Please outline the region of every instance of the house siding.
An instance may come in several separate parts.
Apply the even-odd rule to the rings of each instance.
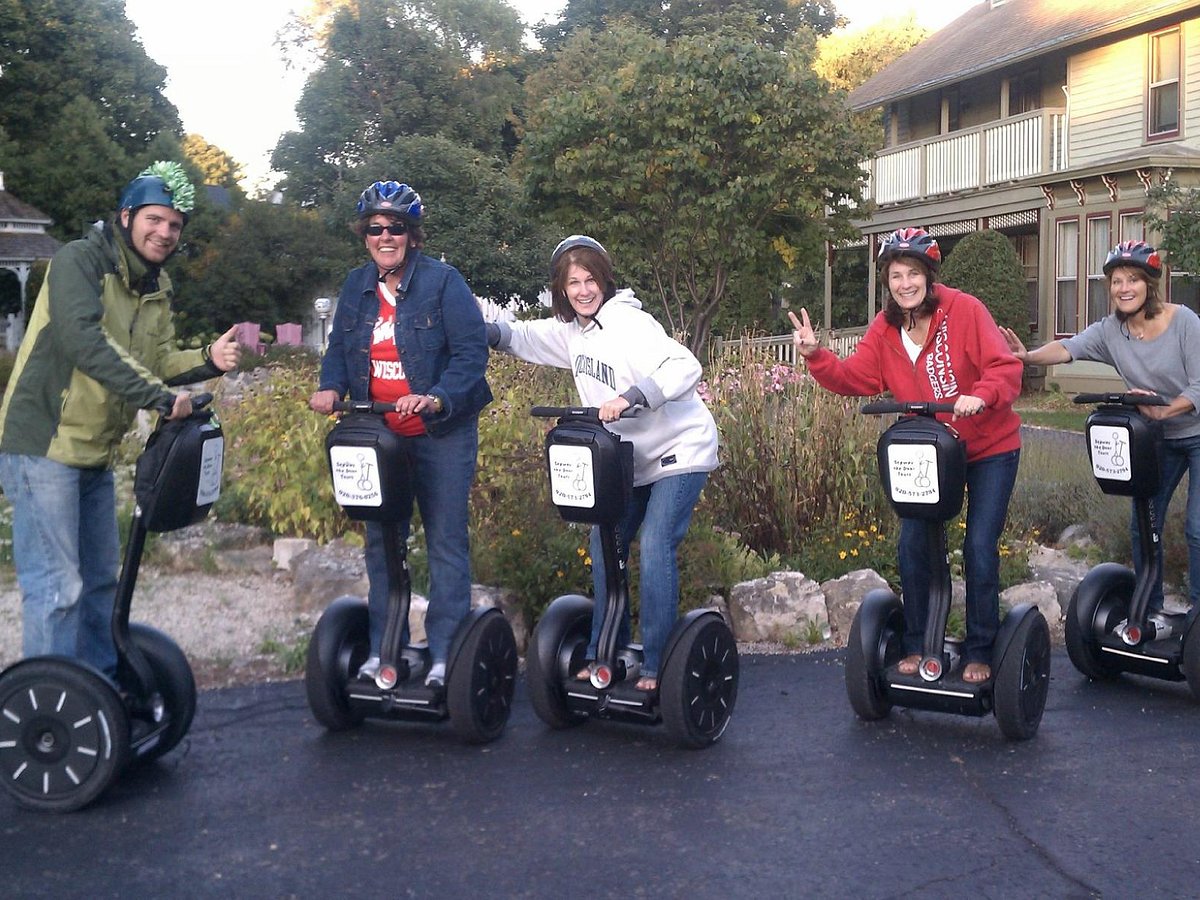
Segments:
[[[1144,35],[1077,55],[1068,63],[1069,117],[1069,157],[1072,167],[1084,167],[1096,162],[1130,154],[1144,145],[1144,119],[1147,41]]]
[[[1200,19],[1192,19],[1183,25],[1183,95],[1184,99],[1183,122],[1183,133],[1184,143],[1190,147],[1200,147]]]

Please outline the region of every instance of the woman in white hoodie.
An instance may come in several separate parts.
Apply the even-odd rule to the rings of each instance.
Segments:
[[[634,446],[635,468],[633,498],[618,531],[618,547],[627,560],[630,542],[637,537],[640,548],[640,623],[644,658],[637,689],[655,691],[662,650],[678,613],[678,550],[709,472],[717,467],[717,430],[713,417],[695,391],[702,374],[700,363],[689,350],[671,338],[628,289],[616,290],[611,258],[598,241],[583,235],[571,235],[558,245],[551,257],[552,319],[488,324],[490,345],[528,361],[572,370],[581,405],[599,408],[601,421]],[[598,528],[590,536],[595,598],[607,597]],[[597,601],[588,656],[594,660],[604,605]],[[629,643],[630,626],[628,609],[617,642]],[[621,412],[636,405],[645,408],[637,417],[620,419]],[[577,677],[587,679],[586,668]]]

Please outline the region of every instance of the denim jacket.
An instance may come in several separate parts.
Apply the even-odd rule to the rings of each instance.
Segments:
[[[395,338],[400,360],[412,392],[438,396],[443,407],[439,413],[422,413],[428,434],[435,437],[476,416],[493,398],[485,377],[489,354],[484,322],[476,299],[458,270],[412,249],[398,292],[395,321]],[[353,400],[368,400],[371,336],[378,317],[377,268],[371,261],[349,273],[341,289],[321,370],[319,390],[332,390]]]

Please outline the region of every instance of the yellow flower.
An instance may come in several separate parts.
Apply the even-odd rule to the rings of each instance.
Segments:
[[[522,533],[519,528],[512,529],[511,535],[514,537],[519,537]]]
[[[847,558],[847,554],[845,550],[841,550],[843,551],[839,551],[839,559],[844,560]]]
[[[556,576],[559,578],[563,578],[565,573],[561,570],[556,570]]]

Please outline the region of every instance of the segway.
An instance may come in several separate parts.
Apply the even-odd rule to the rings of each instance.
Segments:
[[[358,674],[370,651],[368,603],[365,597],[339,596],[322,614],[311,637],[306,661],[305,684],[309,706],[318,723],[332,732],[358,727],[365,719],[440,721],[448,719],[454,732],[470,743],[485,743],[501,735],[511,712],[518,659],[512,628],[498,609],[474,608],[457,627],[449,653],[445,686],[423,683],[431,664],[428,646],[403,641],[411,603],[411,581],[398,521],[410,513],[413,492],[406,485],[409,465],[403,439],[385,425],[384,414],[396,411],[391,404],[366,401],[335,402],[334,410],[346,412],[327,437],[326,447],[336,501],[352,520],[380,522],[383,527],[389,586],[388,609],[377,673],[373,679],[360,678]]]
[[[1161,485],[1163,436],[1161,422],[1143,417],[1136,409],[1144,405],[1167,405],[1164,397],[1133,393],[1078,394],[1074,402],[1098,407],[1087,417],[1085,428],[1089,457],[1095,479],[1105,494],[1131,497],[1139,531],[1142,570],[1139,577],[1130,568],[1107,561],[1090,570],[1074,591],[1067,611],[1065,639],[1069,657],[1078,671],[1092,679],[1106,679],[1127,672],[1170,681],[1186,680],[1194,697],[1200,701],[1200,631],[1195,620],[1187,624],[1187,615],[1148,611],[1149,597],[1161,570],[1158,529],[1152,499]]]
[[[885,718],[893,705],[978,717],[993,713],[1004,736],[1013,740],[1029,739],[1037,733],[1047,697],[1050,663],[1049,629],[1040,611],[1031,604],[1018,604],[1003,619],[992,650],[992,677],[981,683],[964,682],[961,642],[945,637],[952,592],[945,524],[961,512],[966,486],[966,455],[963,443],[934,414],[953,412],[953,403],[882,401],[865,404],[863,414],[904,414],[881,435],[877,447],[877,462],[887,498],[899,517],[923,521],[930,560],[934,560],[922,657],[915,675],[900,674],[898,664],[903,657],[905,623],[900,599],[888,588],[868,592],[853,620],[846,652],[846,688],[853,711],[865,721]]]
[[[152,761],[173,749],[188,732],[196,707],[196,688],[189,662],[172,639],[156,629],[129,621],[130,608],[147,533],[172,531],[202,520],[219,496],[224,447],[222,431],[207,406],[213,395],[203,393],[193,398],[193,415],[177,422],[160,419],[136,465],[134,512],[117,587],[111,627],[118,660],[115,680],[78,659],[61,656],[40,656],[19,661],[0,674],[0,782],[19,805],[39,811],[66,812],[80,809],[98,798],[130,763]]]
[[[564,521],[597,525],[600,529],[607,589],[596,659],[586,659],[593,618],[594,599],[576,594],[560,596],[550,604],[534,630],[526,660],[527,680],[535,712],[544,723],[561,730],[595,717],[649,725],[662,723],[675,743],[688,748],[707,747],[721,738],[732,716],[737,696],[739,665],[736,641],[721,615],[713,610],[692,610],[677,621],[666,641],[656,690],[643,692],[636,687],[643,659],[641,644],[618,645],[619,626],[630,601],[627,568],[618,551],[618,526],[631,496],[633,479],[633,446],[602,426],[597,408],[533,407],[533,416],[559,419],[546,436],[544,450],[553,501]],[[586,667],[590,675],[586,681],[575,678]]]

